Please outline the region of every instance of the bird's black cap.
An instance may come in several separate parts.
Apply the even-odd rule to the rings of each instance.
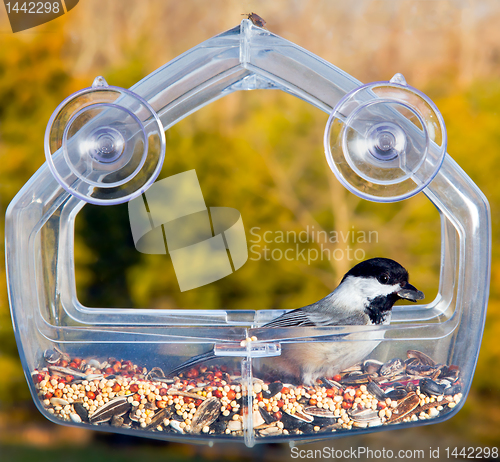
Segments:
[[[394,284],[404,282],[408,282],[408,278],[409,276],[407,270],[397,262],[391,259],[378,257],[364,261],[358,264],[345,274],[343,280],[350,276],[367,278],[372,277],[377,279],[383,284]]]

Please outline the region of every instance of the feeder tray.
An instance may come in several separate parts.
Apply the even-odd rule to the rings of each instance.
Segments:
[[[260,442],[301,442],[439,422],[455,414],[465,400],[470,387],[482,337],[489,287],[491,240],[489,207],[484,195],[446,152],[446,132],[442,117],[430,99],[407,84],[399,73],[388,81],[363,85],[340,69],[245,19],[240,25],[193,48],[127,90],[108,85],[101,77],[90,87],[71,96],[58,107],[49,121],[45,142],[47,161],[12,200],[6,216],[6,249],[10,303],[20,355],[34,401],[41,412],[53,422],[160,439],[203,442],[241,441],[250,446]],[[441,269],[438,296],[428,304],[394,308],[391,325],[361,326],[261,328],[283,311],[86,308],[79,302],[76,292],[74,261],[74,219],[87,202],[103,206],[129,202],[129,213],[142,213],[131,200],[145,192],[148,199],[156,194],[153,184],[162,167],[165,154],[165,130],[202,107],[234,91],[279,88],[330,114],[324,137],[327,162],[341,183],[358,196],[375,202],[401,201],[421,191],[438,208],[441,218]],[[272,370],[285,344],[367,341],[379,343],[378,354],[354,368],[313,386],[272,381],[260,374],[263,369]],[[211,213],[216,235],[207,240],[212,248],[231,252],[235,270],[247,260],[232,244],[240,236],[241,218],[233,208]],[[166,374],[169,369],[212,346],[220,359],[171,378]],[[207,211],[202,199],[195,193],[173,209],[171,219]],[[136,243],[154,250],[157,237],[143,229],[132,229]],[[201,236],[181,236],[170,250],[173,260]],[[220,265],[217,274],[200,275],[194,286],[215,280],[228,269]],[[193,182],[193,172],[184,172],[183,181]],[[182,290],[190,290],[189,280]]]

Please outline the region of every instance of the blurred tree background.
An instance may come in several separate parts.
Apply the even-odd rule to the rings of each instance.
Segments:
[[[448,130],[448,151],[490,199],[493,224],[493,256],[491,294],[484,338],[473,387],[463,410],[452,420],[438,425],[335,440],[335,448],[364,445],[407,449],[441,445],[491,445],[500,442],[500,343],[500,293],[495,282],[500,279],[498,252],[498,206],[500,202],[496,163],[500,157],[500,4],[495,0],[353,0],[349,2],[318,1],[235,1],[107,0],[82,0],[73,11],[50,23],[22,33],[11,34],[4,9],[0,8],[0,206],[3,213],[16,193],[44,162],[43,140],[46,124],[53,110],[68,94],[90,85],[95,75],[103,75],[110,84],[126,88],[196,44],[238,24],[241,13],[254,11],[266,19],[269,30],[306,48],[364,82],[389,79],[396,71],[404,74],[408,82],[428,94],[442,111]],[[235,207],[241,212],[247,233],[254,227],[271,231],[378,231],[376,241],[351,245],[363,250],[366,258],[381,255],[394,258],[411,270],[412,282],[432,300],[437,291],[440,241],[438,213],[422,194],[401,203],[389,205],[371,204],[350,194],[337,181],[325,163],[322,142],[327,115],[288,95],[269,91],[232,94],[195,113],[167,131],[167,153],[160,179],[195,167],[208,206]],[[77,219],[75,255],[79,298],[88,306],[251,309],[294,308],[315,301],[330,292],[353,262],[347,259],[315,261],[250,261],[227,279],[180,294],[171,264],[165,256],[138,254],[133,246],[126,205],[103,208],[86,205]],[[132,460],[138,453],[165,454],[172,460],[211,458],[281,460],[289,457],[287,446],[265,446],[252,450],[230,446],[200,447],[135,440],[53,425],[35,411],[25,382],[14,339],[2,265],[0,283],[0,460],[30,460],[36,452],[39,460],[76,460],[91,457],[97,460]],[[327,246],[345,251],[347,246],[342,242]],[[285,248],[289,244],[275,243],[270,248]],[[315,249],[317,244],[309,243],[300,248]],[[122,446],[134,443],[125,453]]]

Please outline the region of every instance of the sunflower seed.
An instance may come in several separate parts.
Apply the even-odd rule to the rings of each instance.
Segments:
[[[462,388],[460,385],[454,385],[445,389],[444,392],[445,395],[454,395],[460,393]]]
[[[407,396],[408,392],[405,388],[396,388],[392,390],[385,393],[386,397],[386,398],[390,398],[392,400],[398,400],[402,399]]]
[[[305,408],[304,407],[303,413],[315,417],[326,418],[330,419],[335,418],[335,416],[333,412],[328,409],[323,408],[319,408],[315,406],[309,406]]]
[[[387,397],[382,389],[374,382],[370,382],[367,384],[367,388],[368,392],[378,399],[382,401],[386,399]]]
[[[62,355],[60,352],[50,349],[48,349],[44,351],[43,356],[44,360],[48,363],[50,364],[54,364],[58,362],[61,359]]]
[[[404,369],[403,363],[400,358],[395,358],[383,364],[380,369],[379,374],[384,377],[391,376],[402,373]]]
[[[369,374],[353,373],[351,374],[342,378],[340,383],[343,385],[348,385],[365,384],[369,382],[373,374]]]
[[[173,406],[159,410],[151,419],[151,421],[146,428],[156,427],[162,423],[164,419],[170,419],[173,413]]]
[[[153,367],[146,376],[146,379],[152,380],[156,380],[158,378],[165,378],[165,374],[163,370],[162,369],[158,367]]]
[[[103,378],[105,376],[102,374],[90,374],[86,376],[85,375],[85,380],[91,381],[95,380],[99,380]]]
[[[445,387],[429,379],[425,378],[421,380],[419,384],[421,392],[430,396],[433,395],[441,395],[445,392]]]
[[[84,406],[80,403],[78,402],[73,403],[74,412],[76,413],[80,416],[81,420],[85,422],[88,422],[88,413]]]
[[[407,353],[407,357],[410,358],[415,358],[421,363],[419,364],[430,366],[435,366],[436,364],[434,360],[422,352],[421,352],[417,350],[408,350]]]
[[[269,399],[276,395],[278,393],[283,389],[283,384],[280,382],[274,382],[269,384],[268,389],[269,390],[263,391],[262,392],[262,396],[267,399]]]
[[[420,398],[415,393],[411,392],[403,399],[401,401],[395,409],[393,410],[391,418],[388,419],[387,423],[394,423],[401,420],[418,406],[420,402]]]
[[[95,424],[102,423],[110,420],[114,416],[121,416],[126,413],[130,410],[131,406],[126,397],[120,397],[112,400],[107,403],[103,406],[98,409],[89,419],[90,423]]]
[[[49,370],[53,375],[64,376],[71,376],[76,377],[81,379],[86,378],[86,374],[76,369],[66,367],[54,366],[49,366]]]
[[[383,363],[379,361],[371,359],[370,359],[363,362],[362,367],[363,372],[369,374],[374,374],[378,373]]]
[[[381,420],[378,414],[378,412],[371,409],[357,409],[348,413],[351,419],[356,422],[369,424],[371,422],[377,422]]]
[[[258,410],[259,411],[261,416],[266,424],[269,424],[275,421],[277,419],[265,409],[263,407],[259,407]]]
[[[311,415],[305,413],[301,410],[297,408],[296,407],[295,413],[291,414],[285,411],[284,415],[285,414],[289,415],[294,418],[302,421],[308,423],[312,423],[314,419]]]
[[[167,392],[168,395],[173,395],[187,397],[192,398],[198,400],[206,400],[207,398],[201,395],[180,390],[174,388],[170,388]]]
[[[221,404],[218,398],[212,397],[207,399],[199,406],[192,419],[191,428],[191,433],[200,433],[204,426],[209,426],[217,419],[221,412]]]

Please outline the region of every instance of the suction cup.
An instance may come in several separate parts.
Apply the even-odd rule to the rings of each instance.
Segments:
[[[406,84],[404,77],[397,73],[389,82],[377,82],[362,86],[345,96],[334,109],[328,121],[325,132],[325,148],[327,160],[334,173],[347,189],[365,199],[380,202],[392,202],[408,198],[418,193],[430,183],[441,167],[446,151],[446,129],[442,116],[432,101],[422,93]]]
[[[49,167],[57,180],[66,191],[84,201],[99,205],[111,205],[129,201],[144,192],[156,179],[161,169],[165,153],[165,138],[164,129],[158,115],[146,101],[132,92],[118,87],[109,86],[102,77],[97,77],[91,88],[84,89],[72,95],[60,104],[50,118],[45,135],[45,153]]]

